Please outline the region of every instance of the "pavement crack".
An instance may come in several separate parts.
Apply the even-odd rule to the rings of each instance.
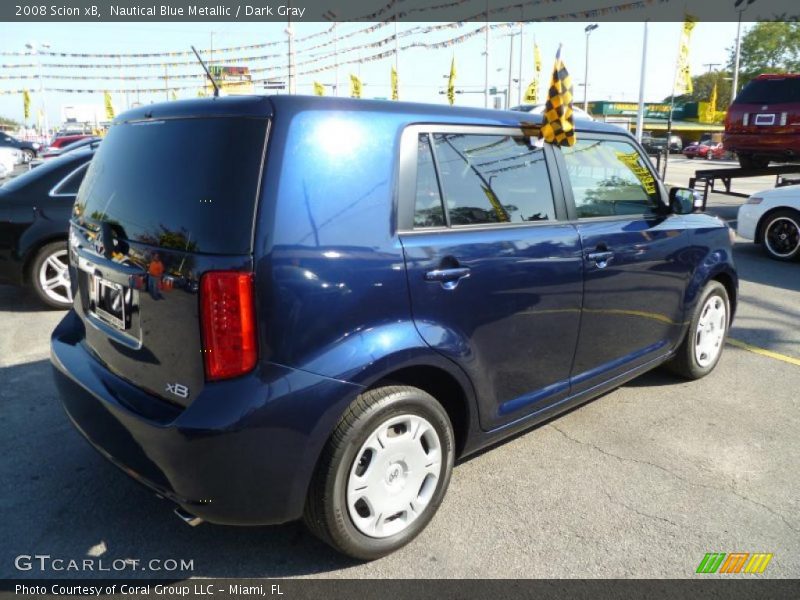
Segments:
[[[607,490],[602,490],[611,503],[615,504],[624,508],[629,511],[647,519],[661,521],[669,524],[677,528],[681,527],[678,524],[671,520],[660,516],[642,512],[634,507],[627,504],[618,499],[614,498]]]
[[[765,510],[773,516],[778,518],[793,532],[800,533],[800,529],[792,524],[783,514],[763,503],[753,499],[737,491],[732,485],[724,486],[712,485],[693,481],[670,470],[656,463],[615,454],[604,449],[591,442],[584,441],[571,436],[551,422],[548,427],[552,428],[568,440],[579,445],[587,447],[599,453],[622,462],[630,462],[648,466],[659,470],[676,479],[692,486],[715,490],[729,493],[743,501]]]

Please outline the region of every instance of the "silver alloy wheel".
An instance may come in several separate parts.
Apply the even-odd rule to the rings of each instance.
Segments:
[[[347,507],[353,523],[361,533],[374,538],[385,538],[403,531],[424,512],[435,492],[442,469],[443,454],[438,433],[427,419],[416,415],[407,414],[393,417],[383,422],[373,431],[357,453],[347,481]]]
[[[38,278],[39,286],[46,296],[55,302],[66,305],[72,303],[72,296],[68,266],[68,253],[66,249],[61,249],[49,255],[42,263],[39,269]]]
[[[695,336],[695,359],[700,367],[705,368],[714,362],[721,351],[727,326],[727,311],[724,299],[717,295],[712,295],[704,304],[697,326]]]
[[[800,225],[793,219],[786,216],[781,216],[774,219],[768,224],[764,230],[764,242],[767,246],[770,253],[777,257],[784,258],[791,256],[796,252],[800,246]]]

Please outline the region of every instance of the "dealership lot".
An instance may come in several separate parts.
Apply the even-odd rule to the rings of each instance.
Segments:
[[[432,523],[413,544],[382,560],[363,565],[341,557],[309,535],[300,525],[247,529],[203,525],[192,530],[171,514],[171,506],[136,485],[93,451],[67,422],[50,379],[47,337],[63,313],[42,310],[29,293],[0,285],[0,445],[5,449],[0,476],[6,487],[0,499],[3,514],[0,577],[42,576],[38,571],[18,572],[13,559],[20,554],[42,554],[81,562],[84,558],[193,561],[193,570],[122,572],[132,576],[509,577],[691,577],[706,552],[767,552],[775,554],[764,576],[800,577],[800,394],[800,265],[771,262],[751,243],[740,241],[734,249],[741,279],[739,308],[730,344],[718,368],[706,379],[689,384],[660,372],[650,373],[560,418],[517,437],[456,467],[446,500]],[[693,170],[731,163],[701,163],[673,157],[669,162],[668,182],[685,186]],[[709,209],[727,219],[734,219],[740,199],[713,195]],[[773,185],[772,178],[734,184],[737,189],[752,191]],[[50,577],[93,575],[88,573],[49,570],[42,574]]]

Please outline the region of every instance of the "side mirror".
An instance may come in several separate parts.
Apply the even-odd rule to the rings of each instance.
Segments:
[[[703,210],[703,197],[699,192],[690,188],[672,187],[669,191],[669,206],[671,211],[675,214],[690,214],[694,212],[698,212]]]

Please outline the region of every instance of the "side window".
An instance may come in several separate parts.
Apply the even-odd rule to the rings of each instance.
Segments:
[[[53,190],[53,195],[64,196],[68,195],[72,196],[76,196],[86,173],[89,163],[87,163],[75,170],[58,184]]]
[[[562,148],[572,189],[578,218],[622,215],[654,215],[659,208],[658,189],[653,173],[644,163],[636,148],[628,142],[584,139],[579,138],[574,146]]]
[[[434,145],[445,204],[452,226],[494,223],[517,223],[555,219],[554,201],[543,151],[530,145],[528,137],[472,134],[434,134]]]
[[[444,226],[446,222],[438,186],[429,140],[427,134],[421,134],[418,139],[416,195],[414,218],[414,227],[419,228]]]

